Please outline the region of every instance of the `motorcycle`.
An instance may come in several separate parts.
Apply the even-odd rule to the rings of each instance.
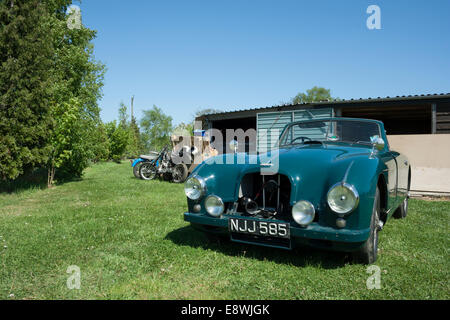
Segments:
[[[142,164],[146,162],[150,162],[156,159],[159,155],[159,153],[157,152],[151,152],[147,155],[140,155],[140,157],[134,160],[130,160],[132,164],[133,172],[134,176],[139,179],[141,179],[141,177],[139,171]]]
[[[171,181],[175,183],[181,183],[185,181],[188,175],[188,170],[187,166],[183,163],[175,164],[172,160],[171,155],[168,150],[168,146],[165,146],[162,150],[157,157],[149,161],[145,161],[140,165],[139,172],[140,178],[144,180],[152,180],[159,177],[165,180]]]

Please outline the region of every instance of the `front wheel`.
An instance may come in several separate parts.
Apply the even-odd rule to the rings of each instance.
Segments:
[[[411,171],[409,168],[408,185],[406,197],[399,207],[396,210],[393,215],[394,218],[398,219],[402,219],[406,218],[408,210],[408,204],[410,195],[411,175]]]
[[[377,259],[378,243],[378,235],[380,228],[380,194],[377,186],[375,197],[372,216],[370,226],[370,233],[369,237],[362,247],[356,252],[355,252],[354,256],[358,262],[365,264],[370,264],[374,263]]]
[[[185,181],[188,175],[188,170],[187,166],[183,163],[179,164],[178,164],[173,168],[172,175],[172,181],[175,183],[181,183]]]
[[[151,163],[148,162],[141,165],[139,172],[141,179],[146,180],[153,180],[156,176],[157,170],[155,166]]]
[[[397,210],[394,212],[393,217],[397,219],[402,219],[406,218],[408,210],[408,203],[409,197],[407,196]]]

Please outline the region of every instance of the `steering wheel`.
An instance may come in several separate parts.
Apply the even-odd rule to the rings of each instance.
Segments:
[[[293,142],[299,139],[302,139],[302,143],[304,143],[306,139],[310,141],[312,141],[312,139],[308,137],[304,136],[299,136],[301,137],[297,137],[291,141],[291,144],[295,143]]]

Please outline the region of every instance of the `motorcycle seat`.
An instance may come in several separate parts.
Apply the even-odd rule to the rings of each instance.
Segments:
[[[153,160],[157,158],[158,156],[158,154],[152,154],[148,155],[140,155],[140,158],[147,160]]]

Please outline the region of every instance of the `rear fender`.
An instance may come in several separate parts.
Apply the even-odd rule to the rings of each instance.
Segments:
[[[144,159],[140,158],[136,159],[135,159],[132,164],[132,167],[134,167],[139,163],[144,161]]]

